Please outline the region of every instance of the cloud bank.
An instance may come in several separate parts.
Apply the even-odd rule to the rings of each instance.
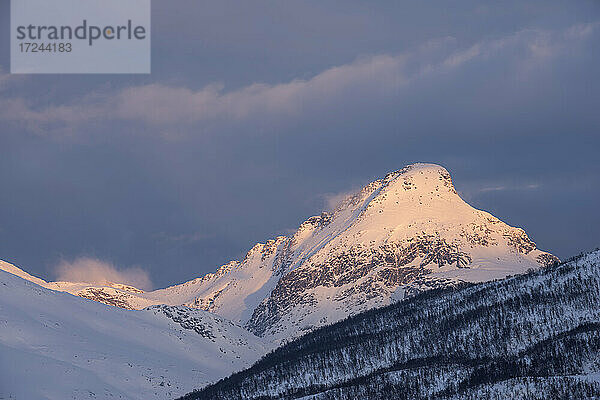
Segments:
[[[157,84],[128,88],[117,94],[115,103],[119,105],[115,111],[120,118],[143,122],[150,125],[189,124],[218,119],[245,120],[253,117],[266,118],[293,116],[316,110],[322,110],[338,102],[351,99],[401,95],[401,88],[411,83],[428,78],[432,75],[448,73],[470,62],[485,61],[495,57],[504,57],[508,51],[514,53],[512,68],[522,73],[538,63],[546,62],[567,52],[577,43],[590,36],[597,27],[597,23],[577,24],[562,31],[524,30],[508,36],[479,42],[465,49],[458,48],[455,38],[445,38],[428,42],[411,51],[396,55],[387,54],[361,58],[351,63],[328,69],[307,80],[296,80],[286,83],[273,85],[256,83],[235,91],[225,92],[222,85],[214,84],[197,91]]]
[[[73,103],[37,108],[21,98],[0,98],[0,119],[23,125],[32,130],[43,131],[56,126],[69,129],[89,122],[105,120],[131,121],[159,128],[222,121],[241,121],[251,119],[276,119],[323,111],[340,103],[402,95],[401,87],[439,75],[451,73],[470,63],[496,61],[506,63],[515,73],[525,74],[541,63],[546,63],[559,56],[565,56],[596,31],[600,22],[573,25],[566,29],[554,31],[535,29],[526,29],[504,37],[483,40],[461,49],[454,38],[445,38],[428,42],[411,51],[396,55],[386,54],[360,58],[351,63],[330,68],[309,79],[298,79],[279,84],[256,83],[231,91],[225,91],[222,84],[215,83],[198,90],[156,83],[131,87],[107,94],[91,94]],[[0,84],[4,81],[0,71]]]
[[[147,290],[152,289],[152,283],[148,272],[139,267],[133,267],[122,269],[118,269],[110,263],[98,259],[86,257],[81,257],[69,262],[64,260],[59,263],[56,268],[56,272],[57,280],[61,281],[76,282],[81,282],[101,285],[109,283],[119,283],[133,286],[140,289]]]

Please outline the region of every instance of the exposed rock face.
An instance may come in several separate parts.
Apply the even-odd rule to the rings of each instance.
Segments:
[[[155,305],[145,309],[157,315],[161,314],[180,326],[183,330],[193,331],[199,335],[213,342],[224,342],[228,347],[222,345],[221,352],[225,353],[229,352],[233,349],[254,345],[249,342],[248,338],[256,338],[249,333],[245,336],[241,335],[232,335],[230,331],[243,331],[242,327],[228,320],[219,317],[215,315],[208,314],[203,311],[181,306]],[[237,355],[236,358],[241,358]]]
[[[488,213],[473,208],[463,201],[455,190],[449,173],[442,167],[430,164],[414,164],[374,181],[343,201],[334,211],[309,218],[289,237],[282,236],[254,246],[242,261],[234,261],[201,278],[154,292],[136,293],[112,287],[101,291],[87,289],[77,294],[111,304],[105,293],[117,292],[112,304],[125,308],[142,308],[154,304],[184,305],[212,312],[242,325],[257,335],[268,338],[275,344],[297,336],[316,327],[331,323],[370,308],[382,306],[420,291],[467,281],[475,282],[495,279],[553,263],[558,258],[539,250],[522,229],[511,227]]]
[[[89,287],[82,290],[75,292],[78,296],[92,300],[109,305],[127,309],[135,309],[135,307],[128,301],[136,298],[128,293],[124,293],[120,291],[102,287]]]
[[[292,271],[281,279],[269,297],[256,308],[248,325],[255,334],[263,335],[266,329],[278,321],[295,306],[303,304],[308,305],[319,303],[317,295],[310,292],[320,287],[335,290],[333,301],[348,309],[359,307],[370,300],[388,298],[398,287],[405,286],[412,288],[411,293],[415,293],[421,290],[449,284],[451,280],[440,278],[429,279],[435,267],[454,266],[458,268],[468,268],[472,261],[469,254],[461,251],[457,245],[448,244],[446,240],[431,236],[420,236],[404,241],[388,242],[375,247],[369,247],[358,244],[336,254],[319,264],[310,264],[310,268],[299,268]]]

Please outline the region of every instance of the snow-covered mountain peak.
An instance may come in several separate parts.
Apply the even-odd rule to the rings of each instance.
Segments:
[[[452,182],[451,174],[443,167],[433,164],[414,164],[394,173],[394,178],[390,180],[386,187],[388,191],[391,189],[403,189],[405,194],[423,196],[428,193],[436,196],[433,198],[452,197],[457,194]]]
[[[442,166],[436,164],[426,163],[415,163],[404,167],[401,169],[387,174],[383,180],[386,183],[390,183],[398,180],[399,179],[414,180],[419,183],[426,183],[428,179],[433,178],[434,182],[436,179],[447,180],[452,185],[449,172]]]
[[[426,217],[436,210],[438,214],[447,214],[466,205],[458,195],[452,183],[452,179],[448,171],[444,167],[433,164],[418,163],[410,165],[399,170],[389,173],[383,178],[370,183],[352,195],[341,201],[332,214],[323,213],[320,217],[313,217],[301,226],[301,230],[308,223],[314,227],[321,227],[333,221],[347,220],[346,225],[358,221],[381,214],[379,219],[385,219],[384,224],[389,226],[396,220],[398,215],[403,215],[409,219],[419,215]],[[392,221],[388,220],[391,215]]]
[[[434,164],[413,164],[370,183],[340,203],[332,214],[325,213],[308,219],[292,237],[291,245],[286,249],[287,265],[286,272],[269,295],[255,310],[247,325],[254,333],[280,338],[306,331],[366,309],[386,304],[415,291],[453,284],[460,281],[481,281],[499,278],[557,261],[556,257],[538,250],[522,229],[511,227],[486,212],[475,209],[461,199],[454,188],[450,174],[445,168]]]
[[[448,206],[463,202],[458,195],[452,183],[452,179],[446,168],[433,164],[413,164],[402,169],[388,174],[384,179],[377,181],[379,188],[374,191],[373,196],[367,207],[377,209],[378,212],[395,211],[406,213],[411,210],[413,213],[425,211],[427,207],[435,206],[439,207]]]

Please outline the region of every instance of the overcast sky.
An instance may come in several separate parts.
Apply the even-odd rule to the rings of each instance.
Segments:
[[[448,168],[463,199],[514,226],[522,226],[539,247],[563,258],[600,246],[600,3],[596,1],[344,1],[152,1],[152,75],[79,75],[9,76],[9,0],[0,0],[0,257],[46,279],[56,279],[72,267],[93,265],[94,271],[115,269],[126,277],[146,270],[145,287],[162,287],[203,275],[229,260],[239,258],[257,242],[290,232],[308,217],[327,207],[328,200],[414,162],[433,162]]]

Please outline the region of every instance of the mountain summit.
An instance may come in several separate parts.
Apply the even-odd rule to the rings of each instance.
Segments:
[[[341,203],[333,213],[311,218],[290,238],[284,253],[288,260],[284,275],[271,292],[257,307],[247,325],[256,334],[282,339],[298,334],[295,330],[306,331],[373,307],[389,304],[393,300],[427,289],[455,284],[461,281],[475,282],[495,279],[557,261],[556,257],[538,250],[523,230],[509,226],[488,213],[475,209],[462,200],[453,186],[450,174],[441,166],[430,164],[414,164],[392,173],[368,185]]]
[[[558,258],[539,250],[522,229],[511,227],[490,214],[472,207],[461,199],[453,186],[451,176],[445,168],[431,164],[413,164],[373,182],[342,201],[334,211],[309,218],[289,237],[283,236],[255,245],[242,261],[232,261],[215,272],[182,284],[150,292],[143,292],[116,287],[68,289],[68,285],[61,286],[74,294],[126,308],[142,308],[156,304],[181,305],[213,312],[244,326],[252,332],[277,344],[320,326],[332,323],[370,308],[382,306],[424,290],[452,285],[462,282],[477,282],[496,279],[556,262]]]

